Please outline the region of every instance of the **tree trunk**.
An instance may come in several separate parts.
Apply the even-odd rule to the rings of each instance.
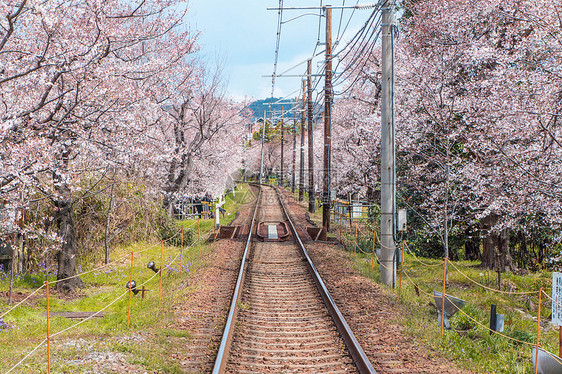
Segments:
[[[448,210],[449,194],[449,181],[450,177],[449,162],[449,140],[447,137],[446,152],[447,150],[446,156],[445,179],[444,199],[443,214],[443,222],[444,256],[446,260],[450,260],[449,247],[449,226],[448,228],[449,220]],[[447,284],[449,280],[448,275],[448,266],[446,262],[445,276]]]
[[[494,235],[491,231],[491,229],[496,222],[499,217],[493,214],[492,214],[482,219],[483,243],[482,262],[482,266],[489,269],[494,269],[495,261],[495,246]]]
[[[18,252],[18,268],[17,266],[18,273],[22,274],[24,272],[25,266],[25,258],[24,251],[25,241],[25,237],[23,233],[19,235]]]
[[[12,248],[12,257],[11,261],[13,264],[13,270],[15,275],[21,274],[23,271],[23,238],[21,234],[17,233],[14,236],[14,242]]]
[[[467,228],[465,231],[465,236],[468,238],[465,243],[465,257],[467,260],[474,261],[481,260],[482,258],[480,251],[480,238],[473,232],[471,228]]]
[[[518,255],[516,256],[517,260],[516,265],[520,268],[524,268],[528,266],[530,264],[526,261],[528,261],[529,257],[527,249],[527,238],[524,232],[523,231],[519,231],[517,235],[518,249]]]
[[[83,283],[79,277],[75,277],[77,273],[78,256],[76,246],[75,224],[73,217],[73,205],[69,187],[59,180],[55,180],[55,188],[60,197],[56,201],[56,205],[58,212],[57,222],[59,230],[59,235],[62,241],[62,246],[57,255],[58,267],[57,280],[62,280],[57,284],[57,288],[65,292],[74,292],[77,287],[81,287]],[[73,277],[69,279],[66,278]]]
[[[109,236],[111,217],[113,205],[114,196],[115,176],[115,172],[114,174],[113,181],[111,186],[110,193],[110,198],[108,210],[106,218],[105,233],[104,243],[105,245],[105,264],[109,264]]]
[[[540,242],[538,245],[537,262],[537,263],[539,266],[543,264],[545,260],[546,256],[545,251],[546,253],[546,246],[544,242]]]
[[[513,260],[510,253],[509,246],[509,230],[504,228],[497,237],[497,246],[499,253],[499,262],[500,260],[499,268],[503,273],[507,270],[511,271],[515,270],[515,266],[513,264]]]
[[[169,178],[168,184],[165,189],[165,195],[163,203],[164,208],[169,217],[173,217],[174,209],[174,205],[178,199],[177,194],[183,191],[188,184],[193,164],[193,159],[191,153],[182,155],[182,162],[177,166],[174,162],[170,167],[169,174],[173,176],[178,170],[178,176],[175,178]]]
[[[509,249],[509,229],[504,229],[499,232],[493,231],[492,230],[499,220],[500,216],[494,213],[493,213],[483,219],[482,220],[483,230],[485,235],[483,242],[482,266],[488,269],[498,270],[504,272],[507,270],[513,271],[515,269]]]

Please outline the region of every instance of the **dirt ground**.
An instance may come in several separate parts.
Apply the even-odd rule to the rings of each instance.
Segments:
[[[407,335],[399,324],[392,322],[394,315],[400,312],[396,296],[390,293],[377,283],[360,275],[353,265],[347,252],[340,250],[337,245],[307,242],[305,245],[313,261],[337,304],[372,363],[377,373],[467,373],[430,350],[412,337]],[[309,225],[305,218],[306,206],[294,199],[292,195],[283,191],[284,199],[296,225],[304,226]]]
[[[174,358],[187,373],[199,373],[211,371],[222,334],[233,290],[239,270],[240,261],[246,241],[223,240],[217,242],[205,261],[207,265],[199,270],[190,277],[189,286],[190,290],[184,302],[176,306],[175,311],[177,324],[172,328],[186,330],[190,333],[190,338],[186,346],[181,350],[174,353]],[[253,212],[254,202],[252,201],[241,207],[230,225],[240,225],[249,224]]]
[[[347,252],[340,250],[337,245],[307,242],[305,245],[337,304],[378,373],[466,373],[405,333],[404,329],[397,323],[393,322],[393,316],[402,310],[395,295],[371,280],[361,276],[354,266]],[[239,259],[244,245],[242,241],[221,240],[215,244],[205,260],[206,265],[191,274],[187,283],[189,290],[188,295],[174,307],[173,329],[188,331],[190,336],[179,349],[172,349],[169,353],[179,365],[182,371],[188,373],[210,372],[219,342],[229,303],[229,299],[237,272]],[[130,363],[128,358],[117,352],[103,352],[105,364],[97,366],[100,372],[123,372],[146,373],[146,369]],[[306,207],[284,191],[286,204],[295,222],[301,229],[309,225],[305,217]],[[249,219],[252,203],[242,206],[234,224],[243,224]],[[83,357],[85,362],[100,361],[95,357]],[[136,338],[145,338],[141,333]]]
[[[186,280],[175,287],[187,289],[187,293],[179,299],[173,307],[173,315],[168,317],[170,331],[186,332],[190,336],[186,338],[181,334],[168,336],[167,340],[177,343],[168,345],[166,354],[170,356],[183,373],[202,373],[211,371],[227,314],[233,287],[238,273],[239,263],[245,242],[228,240],[221,240],[210,245],[213,247],[206,253],[201,267],[189,274]],[[84,373],[133,373],[146,374],[160,372],[148,370],[136,361],[130,354],[104,349],[104,343],[80,339],[64,341],[65,346],[86,350],[89,353],[70,361],[72,364],[81,366]],[[140,331],[129,336],[109,339],[113,342],[117,342],[146,344],[156,338],[148,332]],[[254,204],[251,202],[241,207],[232,225],[246,224]],[[16,300],[26,295],[15,295]]]

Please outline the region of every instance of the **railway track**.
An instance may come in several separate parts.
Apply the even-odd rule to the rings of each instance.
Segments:
[[[260,191],[240,268],[228,316],[214,368],[212,373],[371,373],[375,372],[328,292],[310,260],[275,188],[263,186]],[[280,232],[284,228],[291,229],[288,233]],[[264,241],[256,241],[254,233]]]

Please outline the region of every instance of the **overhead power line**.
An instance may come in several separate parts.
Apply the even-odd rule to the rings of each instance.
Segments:
[[[276,39],[276,43],[274,63],[274,67],[272,77],[272,82],[271,99],[273,100],[275,88],[275,82],[277,74],[277,70],[279,53],[280,46],[281,32],[283,22],[282,18],[283,14],[283,0],[279,0],[278,19],[278,23]]]
[[[367,3],[365,4],[359,4],[347,6],[344,5],[340,6],[330,6],[330,8],[335,9],[369,9],[374,8],[381,5],[379,4],[381,3]],[[320,5],[319,7],[314,6],[304,7],[286,7],[284,9],[281,5],[279,8],[267,8],[267,10],[280,10],[278,9],[287,10],[311,10],[324,9],[327,7],[325,6]]]

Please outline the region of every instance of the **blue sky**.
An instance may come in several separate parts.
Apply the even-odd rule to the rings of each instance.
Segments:
[[[271,75],[273,71],[278,16],[276,11],[268,11],[267,7],[278,7],[279,0],[189,0],[189,13],[186,20],[192,29],[200,30],[201,34],[199,42],[206,57],[214,61],[217,56],[225,61],[225,74],[229,82],[228,90],[231,96],[239,100],[245,97],[260,99],[269,97],[271,93],[271,78],[265,78],[261,75]],[[308,15],[282,25],[278,73],[283,72],[293,66],[311,57],[317,43],[319,17],[315,15]],[[275,97],[288,95],[294,97],[301,84],[299,78],[276,78]],[[354,13],[347,31],[341,40],[349,39],[369,17],[370,10],[361,10]],[[353,11],[345,9],[341,28],[339,29],[341,10],[333,10],[333,39],[337,37],[338,29],[343,30]],[[284,0],[284,7],[309,6],[319,6],[322,0]],[[284,12],[283,19],[288,20],[294,17],[314,11],[293,10]],[[286,74],[301,74],[305,72],[305,64]],[[346,0],[332,0],[331,5],[341,5]],[[321,63],[321,59],[315,59],[313,66],[314,71]],[[324,41],[324,23],[322,20],[321,33],[321,42]],[[347,5],[355,5],[357,0],[347,0]],[[318,51],[322,50],[324,46],[319,46]]]

